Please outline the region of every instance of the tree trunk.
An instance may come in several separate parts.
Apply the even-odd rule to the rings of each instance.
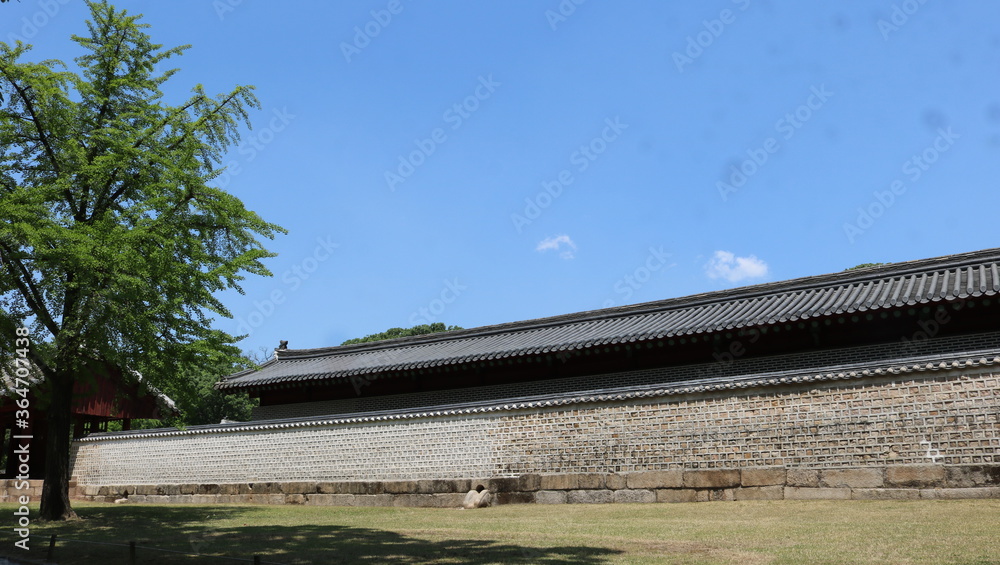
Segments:
[[[66,520],[78,518],[71,507],[69,496],[69,459],[72,412],[73,378],[60,374],[57,378],[47,379],[50,386],[50,402],[47,412],[48,426],[46,444],[45,470],[40,510],[42,520]]]

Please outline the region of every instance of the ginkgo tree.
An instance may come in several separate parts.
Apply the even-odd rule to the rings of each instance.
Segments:
[[[181,55],[187,46],[166,49],[152,42],[140,18],[103,2],[89,2],[88,35],[72,37],[82,49],[72,68],[58,61],[27,62],[30,46],[0,44],[0,356],[12,357],[18,334],[29,333],[31,362],[42,375],[38,392],[45,405],[48,430],[41,512],[43,519],[73,518],[68,492],[71,412],[74,384],[111,368],[128,376],[140,374],[153,386],[177,377],[176,367],[209,367],[241,357],[234,336],[212,328],[213,314],[232,317],[214,293],[239,286],[247,274],[271,276],[262,260],[274,256],[260,242],[285,231],[248,210],[239,199],[216,187],[223,153],[238,140],[239,129],[249,126],[248,110],[260,107],[249,85],[213,97],[195,85],[189,98],[168,104],[161,89],[177,70],[156,71],[162,61]]]

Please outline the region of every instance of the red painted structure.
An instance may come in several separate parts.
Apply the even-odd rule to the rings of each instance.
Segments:
[[[79,382],[75,385],[72,409],[74,438],[101,431],[107,431],[109,422],[121,421],[123,429],[129,430],[133,419],[160,419],[174,409],[169,399],[149,392],[138,382],[125,382],[119,370],[114,370],[105,375],[95,375],[87,382]],[[17,474],[17,456],[13,452],[27,442],[29,448],[31,465],[29,479],[40,479],[44,477],[45,445],[47,427],[45,401],[31,389],[28,394],[29,406],[28,429],[19,427],[16,401],[22,397],[8,392],[6,396],[0,397],[0,439],[3,443],[1,452],[7,462],[0,469],[3,473],[0,478],[14,478]],[[15,435],[31,435],[31,440],[13,439]],[[40,383],[36,388],[43,388],[45,383]]]

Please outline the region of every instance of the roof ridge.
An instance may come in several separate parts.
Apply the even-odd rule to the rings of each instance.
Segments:
[[[784,280],[665,299],[637,304],[585,311],[450,331],[355,344],[306,349],[287,349],[274,352],[277,360],[305,359],[337,354],[345,355],[410,346],[416,346],[488,336],[503,333],[534,330],[617,317],[631,317],[684,308],[690,308],[723,302],[743,300],[833,286],[845,286],[877,280],[885,280],[917,273],[927,273],[987,262],[1000,260],[1000,247],[977,251],[888,264]]]

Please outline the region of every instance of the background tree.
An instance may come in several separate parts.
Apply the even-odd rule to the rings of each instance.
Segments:
[[[877,266],[883,265],[886,263],[864,263],[845,269],[845,271],[850,271],[860,269]]]
[[[379,341],[388,339],[441,332],[445,331],[460,330],[465,328],[457,326],[446,326],[442,323],[433,323],[431,324],[418,325],[411,328],[391,328],[381,333],[373,334],[360,338],[353,338],[345,341],[340,345],[345,345],[368,342]]]
[[[238,139],[238,128],[248,123],[247,108],[260,108],[250,86],[242,86],[212,98],[198,84],[189,99],[176,106],[163,102],[160,88],[177,70],[154,74],[156,64],[182,53],[187,46],[165,49],[151,41],[138,19],[105,3],[89,3],[88,36],[73,36],[85,53],[75,60],[79,74],[58,61],[21,62],[29,46],[0,44],[0,220],[0,355],[12,355],[16,327],[30,326],[32,359],[46,378],[41,394],[47,408],[48,433],[41,513],[46,520],[74,517],[68,495],[71,404],[74,383],[112,367],[137,371],[161,391],[178,366],[205,369],[238,362],[240,355],[233,336],[210,328],[211,314],[232,317],[212,292],[238,287],[245,274],[271,275],[260,260],[274,255],[263,248],[257,237],[271,238],[285,231],[246,209],[240,200],[209,184],[220,174],[221,154]]]

